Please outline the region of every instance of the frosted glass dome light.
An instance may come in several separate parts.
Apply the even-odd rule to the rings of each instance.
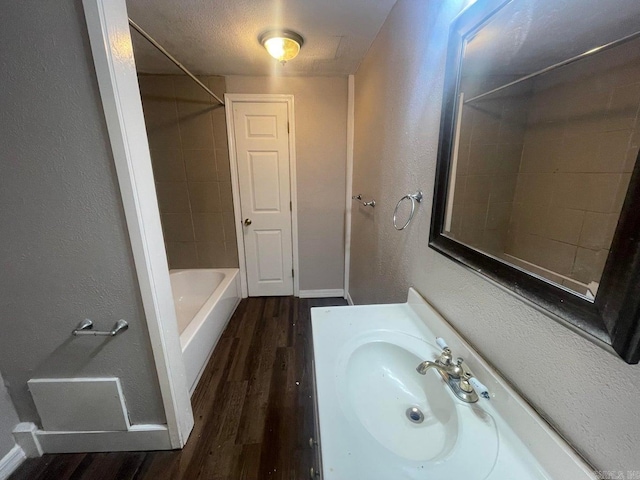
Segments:
[[[288,61],[297,56],[304,42],[302,37],[298,34],[292,31],[286,30],[272,30],[264,33],[259,37],[259,42],[263,45],[270,55],[284,65]]]

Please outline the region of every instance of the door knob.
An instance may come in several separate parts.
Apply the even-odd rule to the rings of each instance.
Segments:
[[[244,220],[244,225],[247,226],[251,225],[252,222],[251,219],[248,218]]]

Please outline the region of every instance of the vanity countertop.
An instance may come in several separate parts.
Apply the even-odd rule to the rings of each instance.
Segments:
[[[551,479],[595,479],[595,473],[573,450],[466,342],[415,290],[410,289],[407,303],[401,304],[336,307],[319,307],[311,309],[323,479],[328,480],[464,479],[517,480]],[[435,337],[444,337],[455,357],[463,357],[470,370],[490,391],[490,399],[481,398],[477,403],[465,403],[456,398],[437,372],[428,372],[423,377],[414,371],[421,360],[434,360],[442,350],[435,343]],[[424,411],[423,420],[414,425],[408,412],[413,404]]]

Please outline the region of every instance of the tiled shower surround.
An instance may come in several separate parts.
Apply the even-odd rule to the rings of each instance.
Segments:
[[[466,243],[517,264],[528,263],[527,267],[556,282],[584,292],[584,285],[600,280],[637,155],[640,142],[640,75],[639,40],[541,75],[529,83],[466,105],[462,122],[451,230],[451,235]]]
[[[238,267],[238,259],[233,214],[233,208],[225,112],[221,106],[194,82],[186,76],[172,75],[147,75],[141,74],[139,80],[166,249],[170,268],[209,268]],[[222,99],[226,89],[224,76],[205,76],[198,78]]]

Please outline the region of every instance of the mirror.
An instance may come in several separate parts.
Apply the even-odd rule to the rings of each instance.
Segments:
[[[513,0],[509,2],[479,1],[457,18],[450,35],[433,220],[430,245],[450,257],[491,277],[576,327],[615,347],[627,361],[638,362],[638,345],[630,346],[631,336],[638,329],[637,312],[625,312],[629,285],[625,282],[637,275],[633,256],[638,243],[631,227],[640,205],[635,199],[635,172],[640,141],[640,4],[628,1],[617,2],[614,10],[602,2],[560,2],[549,0]],[[625,337],[618,337],[622,323],[627,325]]]

